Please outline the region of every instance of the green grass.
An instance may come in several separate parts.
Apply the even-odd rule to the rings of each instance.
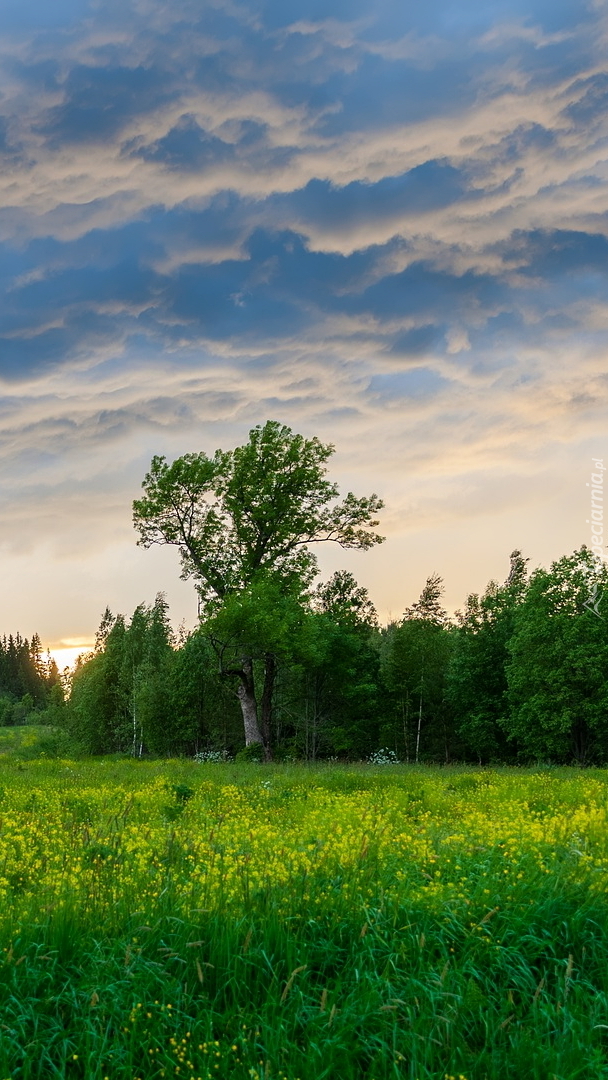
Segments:
[[[608,1080],[608,906],[606,893],[608,772],[399,768],[269,766],[117,761],[19,761],[7,755],[0,764],[0,876],[5,892],[0,918],[0,1079],[75,1078],[122,1080],[218,1076],[238,1080],[446,1080],[575,1080]],[[270,860],[277,845],[285,845],[283,862]],[[193,868],[205,870],[194,883]]]
[[[12,727],[0,727],[0,754],[14,754],[24,750],[31,756],[39,756],[41,751],[41,743],[43,752],[44,745],[48,739],[53,737],[53,732],[48,726],[36,725],[21,725]]]

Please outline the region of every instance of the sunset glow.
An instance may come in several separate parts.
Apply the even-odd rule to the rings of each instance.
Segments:
[[[55,661],[60,672],[63,672],[65,668],[73,668],[75,665],[79,656],[90,652],[93,641],[76,645],[62,645],[55,647],[49,647],[48,652]]]

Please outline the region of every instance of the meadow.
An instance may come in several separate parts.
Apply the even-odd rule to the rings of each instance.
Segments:
[[[180,761],[66,760],[31,756],[23,739],[0,757],[0,1080],[45,1079],[134,1080],[193,1077],[244,1080],[563,1080],[608,1078],[608,772],[559,769],[499,770],[424,767],[204,765]]]

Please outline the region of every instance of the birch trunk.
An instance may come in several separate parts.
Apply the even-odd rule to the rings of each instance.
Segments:
[[[419,759],[419,752],[422,718],[423,696],[422,681],[421,683],[419,702],[418,720],[416,737],[415,758],[415,762],[418,763]]]

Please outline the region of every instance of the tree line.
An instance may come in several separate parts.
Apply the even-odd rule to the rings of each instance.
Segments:
[[[25,723],[53,723],[64,700],[64,692],[57,665],[48,653],[44,656],[39,636],[35,634],[28,640],[17,633],[0,639],[0,725],[11,725]]]
[[[512,553],[509,573],[503,583],[490,582],[483,595],[469,595],[465,608],[451,620],[442,605],[443,583],[437,574],[429,577],[420,597],[399,620],[381,627],[366,590],[343,570],[309,593],[307,605],[278,613],[272,629],[261,620],[257,627],[259,646],[252,659],[253,676],[263,680],[271,635],[275,669],[266,756],[279,760],[365,760],[382,750],[405,762],[521,763],[539,761],[588,764],[608,762],[608,623],[587,606],[592,555],[585,547],[528,576],[521,552]],[[223,660],[214,619],[203,620],[193,633],[175,638],[164,599],[160,594],[152,605],[138,607],[129,621],[105,612],[94,653],[78,666],[64,717],[72,737],[86,753],[112,752],[263,757],[262,744],[246,744],[236,674]]]
[[[274,420],[252,429],[247,442],[234,450],[186,454],[170,464],[161,456],[154,457],[132,511],[141,546],[173,545],[179,553],[183,578],[191,580],[199,596],[200,621],[194,633],[173,635],[164,596],[137,608],[130,619],[105,611],[93,652],[78,664],[61,721],[75,743],[88,753],[239,754],[254,758],[365,759],[381,750],[403,761],[472,760],[482,763],[538,760],[598,762],[608,759],[607,626],[601,604],[608,581],[606,567],[585,547],[530,575],[521,552],[515,550],[504,582],[490,582],[483,595],[469,595],[464,610],[451,619],[442,605],[443,581],[431,574],[419,598],[397,621],[381,628],[368,593],[344,570],[319,586],[315,550],[320,543],[366,551],[384,539],[376,532],[383,504],[377,495],[342,497],[326,471],[334,446],[297,434]]]

